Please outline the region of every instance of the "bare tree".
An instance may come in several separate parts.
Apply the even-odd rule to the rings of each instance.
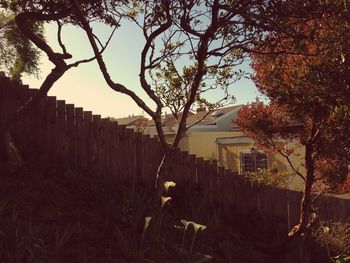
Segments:
[[[221,1],[217,0],[177,1],[162,0],[158,1],[132,1],[130,5],[124,7],[129,19],[133,20],[142,30],[145,40],[145,44],[141,53],[139,79],[140,85],[154,103],[154,109],[130,88],[113,81],[111,77],[95,40],[93,30],[83,13],[79,0],[71,0],[75,7],[77,14],[82,26],[86,32],[104,78],[109,86],[114,90],[130,96],[153,120],[155,124],[164,155],[157,174],[158,178],[162,165],[167,159],[172,150],[177,148],[186,130],[186,120],[192,107],[195,102],[201,102],[203,93],[209,90],[222,89],[224,93],[223,100],[229,99],[228,88],[231,84],[242,77],[244,73],[236,68],[245,60],[248,55],[245,51],[257,44],[264,35],[264,29],[245,18],[257,15],[261,12],[260,7],[261,3],[268,5],[269,1]],[[171,146],[166,142],[161,121],[162,112],[165,107],[169,107],[175,116],[182,111],[176,136]],[[112,14],[120,13],[120,9],[113,9]],[[173,100],[170,96],[174,96]]]

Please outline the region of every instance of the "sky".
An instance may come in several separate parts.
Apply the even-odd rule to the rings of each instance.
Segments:
[[[127,95],[121,94],[114,91],[106,84],[98,67],[97,63],[94,61],[89,63],[80,65],[67,71],[62,78],[57,81],[49,92],[49,96],[55,96],[59,99],[91,111],[95,114],[99,114],[105,117],[126,117],[130,115],[146,115]],[[138,28],[134,25],[130,23],[124,23],[116,31],[112,40],[103,55],[105,61],[109,72],[113,80],[131,89],[141,97],[149,105],[154,105],[148,97],[142,89],[139,83],[140,54],[143,47],[144,41],[143,36]],[[73,55],[73,60],[82,59],[92,57],[92,51],[84,31],[76,27],[70,26],[65,26],[62,31],[62,39],[69,53]],[[230,93],[236,97],[236,104],[245,104],[249,102],[255,101],[256,97],[260,96],[253,82],[247,79],[242,79],[231,86]],[[46,55],[42,55],[41,60],[40,72],[38,78],[31,76],[23,76],[23,83],[28,85],[32,88],[39,88],[45,77],[53,67],[53,64],[47,59]],[[57,27],[55,23],[45,25],[46,39],[57,52],[61,52],[57,43]],[[111,29],[104,25],[100,24],[93,24],[94,33],[99,36],[101,40],[107,40]],[[216,101],[214,99],[220,95],[212,92],[207,98]],[[247,62],[242,68],[244,71],[252,72]]]

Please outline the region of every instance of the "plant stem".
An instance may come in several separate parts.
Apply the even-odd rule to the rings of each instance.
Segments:
[[[193,250],[194,244],[194,243],[197,232],[194,232],[194,234],[192,240],[190,251],[191,255]]]
[[[182,241],[181,250],[183,251],[184,244],[185,238],[186,228],[185,226],[183,233]]]
[[[145,235],[146,229],[144,228],[142,233],[140,245],[139,252],[140,250],[140,255],[142,255],[142,251],[144,239]]]
[[[159,234],[160,234],[162,226],[162,222],[163,218],[162,209],[161,212],[160,217],[159,230]]]
[[[327,234],[326,241],[326,248],[329,261],[330,259],[330,250],[328,240],[328,236]]]

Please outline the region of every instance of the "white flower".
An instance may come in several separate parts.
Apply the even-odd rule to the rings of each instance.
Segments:
[[[147,229],[152,218],[153,217],[145,217],[144,230],[146,230]]]
[[[169,197],[161,196],[161,200],[162,204],[161,203],[161,208],[169,201],[171,200],[171,197]]]
[[[208,227],[207,226],[195,223],[196,222],[192,222],[193,228],[194,226],[194,231],[195,231],[193,236],[191,245],[190,252],[192,253],[194,245],[195,238],[198,231],[200,230],[204,230]]]
[[[192,221],[188,221],[183,219],[181,219],[181,223],[184,225],[185,229],[186,230],[190,224],[194,224],[193,223]]]
[[[328,235],[330,230],[329,227],[322,227],[323,231],[325,235]]]
[[[198,232],[198,230],[202,230],[202,231],[206,229],[207,227],[207,226],[195,223],[196,222],[192,222],[192,223],[193,226],[196,234]]]
[[[165,193],[166,192],[167,193],[169,189],[169,187],[175,187],[176,185],[176,183],[172,181],[168,181],[164,182]]]
[[[183,250],[185,238],[186,231],[189,225],[195,223],[192,221],[186,221],[188,220],[181,219],[181,223],[184,225],[184,229],[183,233],[182,242],[181,249]]]

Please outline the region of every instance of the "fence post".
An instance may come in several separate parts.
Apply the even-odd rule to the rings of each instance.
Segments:
[[[86,167],[85,151],[84,142],[84,135],[83,131],[84,127],[83,120],[83,109],[81,108],[75,108],[76,128],[75,134],[77,146],[77,163],[79,168],[81,168],[85,169]]]
[[[68,147],[68,152],[67,156],[68,164],[70,168],[76,168],[77,164],[76,145],[75,128],[76,130],[75,124],[74,105],[72,104],[66,104],[67,123],[66,128],[66,135]]]
[[[196,160],[196,182],[197,186],[201,186],[203,189],[202,180],[202,179],[204,171],[204,159],[201,157],[197,157]]]
[[[83,118],[84,125],[83,123],[84,129],[83,131],[84,135],[84,141],[83,141],[85,148],[85,155],[87,168],[91,171],[93,160],[93,143],[94,145],[93,138],[93,127],[92,123],[93,121],[92,116],[92,112],[90,111],[83,111],[83,115],[84,119]]]
[[[49,152],[49,154],[52,158],[56,158],[55,153],[57,152],[56,127],[56,120],[57,122],[56,115],[56,97],[47,96],[47,114],[48,120],[47,118],[48,126],[49,142],[47,146],[48,146],[47,152]]]
[[[152,169],[150,168],[152,167],[148,161],[149,160],[149,156],[151,152],[150,147],[150,135],[145,135],[144,133],[142,140],[143,140],[142,145],[142,155],[143,163],[142,161],[143,168],[143,172],[144,180],[148,187],[152,187],[153,185]]]
[[[202,174],[200,174],[199,178],[199,182],[202,188],[208,195],[208,199],[211,200],[210,177],[210,161],[208,160],[203,160],[203,167]]]
[[[215,161],[210,161],[209,166],[209,185],[210,185],[209,189],[210,203],[212,206],[216,203],[217,195],[217,175],[218,177],[217,171],[218,167],[217,166],[217,162]]]
[[[127,163],[128,153],[126,147],[126,126],[124,125],[119,125],[118,128],[118,133],[119,143],[118,147],[119,151],[119,155],[118,155],[120,166],[120,178],[124,181],[129,181],[130,178],[128,178],[127,171]]]
[[[110,174],[111,161],[110,150],[110,141],[111,137],[110,130],[110,122],[108,118],[102,118],[101,122],[101,126],[102,146],[101,158],[104,162],[104,163],[101,167],[102,171],[101,171],[103,176],[109,176]]]
[[[101,132],[101,115],[93,115],[92,130],[93,128],[93,137],[92,142],[93,140],[93,155],[92,159],[93,163],[93,170],[99,177],[101,174],[101,168],[103,161],[102,159],[101,161],[101,137],[102,139]]]
[[[57,124],[56,128],[57,136],[57,142],[58,146],[57,151],[57,156],[62,162],[63,166],[66,166],[67,163],[65,158],[66,156],[65,136],[65,120],[66,112],[65,105],[65,101],[61,100],[57,100]]]
[[[178,148],[169,152],[168,160],[167,162],[163,164],[163,168],[166,172],[166,173],[162,175],[165,176],[165,181],[174,181],[177,183],[181,183],[185,181],[183,175],[183,169],[182,158],[181,153],[179,148]]]
[[[155,186],[156,180],[156,176],[157,170],[159,166],[162,157],[161,154],[162,154],[160,149],[159,142],[157,138],[151,138],[150,143],[150,148],[152,149],[152,153],[149,157],[149,162],[151,165],[151,171],[152,175],[150,179],[151,180],[153,185]],[[156,181],[159,182],[159,181],[160,180]]]
[[[218,210],[219,216],[222,212],[223,202],[224,202],[223,197],[223,187],[222,183],[224,179],[225,175],[225,168],[221,166],[218,166],[217,169],[217,176],[218,177],[214,178],[214,185],[216,185],[216,195],[215,193],[216,202],[218,205]]]
[[[198,181],[196,167],[197,166],[196,161],[196,155],[190,154],[188,156],[188,181],[190,189],[193,189],[196,184]]]
[[[230,170],[225,168],[223,176],[220,177],[220,186],[221,196],[223,211],[224,212],[230,213],[230,209],[228,209],[232,206],[233,202],[234,187],[233,186],[233,172]]]
[[[42,135],[41,124],[42,118],[40,118],[41,113],[39,106],[41,105],[36,105],[31,111],[25,119],[18,121],[22,124],[19,125],[24,125],[26,128],[25,134],[26,133],[24,140],[25,140],[27,145],[28,145],[29,154],[34,151],[40,150],[40,147],[38,147],[42,141]],[[33,96],[37,93],[37,89],[29,89],[29,85],[22,85],[19,87],[23,87],[23,89],[25,100],[23,103],[26,102]],[[22,132],[21,130],[21,136],[22,134],[23,130]]]
[[[181,174],[179,174],[182,178],[183,181],[187,184],[189,184],[189,161],[188,152],[186,151],[180,151],[180,156]]]
[[[135,185],[136,181],[136,176],[135,172],[136,168],[135,147],[135,134],[133,129],[127,129],[127,146],[129,154],[128,163],[129,164],[128,166],[129,176],[132,180],[132,184]]]
[[[41,151],[45,150],[44,149],[43,145],[47,142],[46,141],[45,139],[47,135],[48,134],[45,134],[46,121],[45,123],[46,115],[46,111],[45,106],[46,108],[45,101],[46,97],[44,97],[40,102],[38,106],[34,109],[34,111],[33,115],[31,119],[37,119],[37,123],[33,124],[32,123],[32,129],[33,131],[38,130],[39,130],[37,134],[35,143],[36,149],[38,149]],[[35,90],[36,93],[39,90]],[[35,126],[33,126],[33,125],[37,125]]]
[[[14,139],[17,145],[20,145],[19,149],[22,154],[25,153],[28,148],[30,148],[33,139],[30,133],[30,123],[29,118],[32,117],[30,113],[29,116],[15,123],[11,129]],[[12,105],[12,109],[11,114],[15,113],[24,103],[29,97],[29,92],[28,85],[21,85],[17,83],[13,83],[11,90],[13,96]]]
[[[135,132],[135,163],[136,165],[135,174],[137,178],[141,178],[143,181],[144,177],[143,154],[143,136],[141,132]]]
[[[113,121],[110,121],[110,131],[111,135],[110,144],[110,157],[112,161],[111,166],[111,173],[114,178],[118,177],[119,175],[119,168],[120,164],[118,156],[118,148],[119,138],[117,132],[118,134],[118,126],[117,122]]]

